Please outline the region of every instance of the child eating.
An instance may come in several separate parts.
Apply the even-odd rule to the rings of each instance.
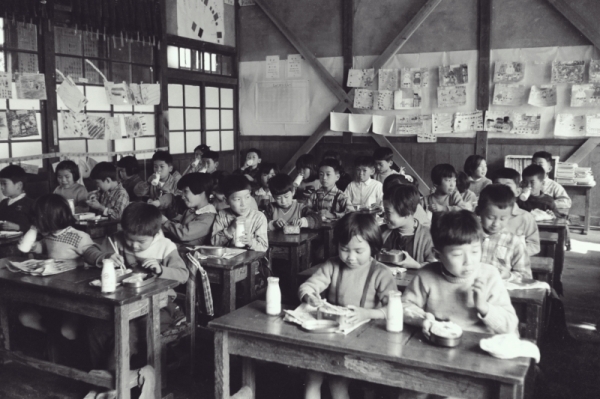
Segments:
[[[371,157],[358,157],[355,162],[355,180],[349,184],[344,193],[348,199],[348,208],[351,212],[363,208],[371,208],[382,205],[383,197],[382,183],[371,178],[375,171],[375,160]]]
[[[154,168],[154,174],[147,179],[150,186],[148,203],[153,205],[164,211],[171,206],[173,195],[177,193],[177,183],[181,177],[178,171],[173,172],[173,159],[171,154],[166,151],[158,151],[153,154],[152,160]]]
[[[303,202],[307,200],[321,185],[318,177],[318,173],[314,157],[310,154],[301,155],[296,162],[296,169],[298,174],[294,183],[296,190],[295,198]]]
[[[194,160],[185,170],[183,174],[184,175],[191,173],[197,173],[201,171],[204,167],[202,160],[203,153],[210,151],[210,147],[205,144],[201,144],[194,148]]]
[[[297,226],[301,228],[308,228],[315,229],[321,227],[321,218],[306,205],[293,199],[295,190],[292,178],[288,175],[284,174],[278,174],[269,180],[269,188],[276,202],[268,204],[265,212],[268,222],[268,229],[273,230],[282,229],[287,225]]]
[[[541,166],[545,170],[545,175],[543,181],[543,193],[548,195],[553,198],[557,208],[562,209],[571,208],[572,202],[569,196],[566,192],[563,186],[551,179],[550,180],[549,174],[552,170],[552,156],[550,153],[543,151],[538,151],[532,157],[532,164]]]
[[[258,181],[260,177],[258,173],[259,173],[258,165],[262,162],[261,151],[255,148],[250,148],[246,153],[245,162],[243,166],[239,169],[233,172],[235,174],[239,174],[244,175],[254,186],[258,185]]]
[[[148,195],[150,185],[144,181],[139,175],[139,164],[137,159],[133,156],[124,156],[117,163],[117,170],[118,178],[124,188],[128,193],[130,201],[134,202],[140,200]]]
[[[256,201],[258,205],[259,209],[264,210],[268,204],[274,201],[274,199],[269,189],[268,183],[270,179],[276,175],[280,171],[275,163],[262,163],[259,165],[260,173],[260,187],[254,191],[253,196]]]
[[[554,216],[559,217],[564,216],[557,208],[553,198],[549,195],[543,192],[544,181],[546,173],[542,167],[538,165],[533,164],[526,167],[523,171],[523,185],[531,191],[527,198],[523,198],[525,189],[523,190],[521,195],[517,201],[517,203],[520,208],[530,212],[535,209],[539,209],[543,211],[549,212]]]
[[[115,166],[108,162],[99,162],[93,169],[90,176],[97,183],[98,191],[90,193],[86,202],[90,209],[93,209],[96,213],[114,220],[119,220],[124,210],[129,203],[129,197],[126,191],[117,179],[117,174]]]
[[[219,165],[219,153],[215,151],[209,150],[202,154],[202,161],[204,172],[210,174],[214,173],[217,169]]]
[[[333,219],[337,219],[341,217],[345,214],[347,206],[347,199],[345,195],[336,185],[340,178],[341,165],[335,159],[324,159],[319,166],[319,178],[321,185],[310,197],[307,203],[307,207],[318,213],[322,218]]]
[[[470,189],[476,196],[479,196],[480,192],[488,185],[492,183],[490,179],[486,178],[487,168],[487,164],[485,158],[479,155],[470,155],[466,160],[464,166],[464,172],[469,176],[471,180]]]
[[[56,168],[57,179],[59,186],[54,190],[54,194],[57,194],[68,200],[74,200],[75,212],[79,213],[87,211],[88,207],[86,203],[88,192],[84,185],[77,183],[80,178],[79,166],[70,160],[66,160],[59,163]]]
[[[431,170],[431,179],[435,188],[435,192],[426,197],[427,208],[433,213],[449,211],[454,211],[464,209],[468,210],[469,207],[465,204],[460,194],[456,188],[456,178],[457,174],[455,168],[449,164],[438,164]]]
[[[14,165],[8,165],[0,171],[0,189],[5,197],[0,203],[0,226],[1,230],[11,230],[24,232],[28,230],[31,224],[31,212],[34,202],[31,198],[27,197],[24,191],[24,185],[26,178],[26,173],[20,166]]]

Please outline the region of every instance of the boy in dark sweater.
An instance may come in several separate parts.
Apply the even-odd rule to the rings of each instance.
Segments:
[[[286,225],[298,226],[304,228],[318,229],[321,225],[321,217],[304,204],[293,199],[295,193],[295,189],[292,177],[285,174],[278,174],[270,179],[268,183],[269,189],[275,200],[267,205],[265,212],[268,222],[268,231],[282,229]]]
[[[26,177],[26,172],[20,166],[14,165],[9,165],[0,171],[0,187],[2,192],[5,197],[0,203],[0,230],[27,231],[30,227],[31,223],[30,216],[32,211],[34,200],[27,197],[24,191],[24,185]]]
[[[533,164],[523,170],[522,174],[524,187],[531,189],[529,197],[523,200],[523,192],[517,201],[517,203],[520,208],[530,212],[534,209],[539,209],[543,211],[552,211],[556,217],[565,216],[559,212],[556,206],[553,198],[549,195],[543,193],[543,186],[546,172],[541,166]]]

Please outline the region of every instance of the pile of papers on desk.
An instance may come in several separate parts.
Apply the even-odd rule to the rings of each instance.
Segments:
[[[36,276],[48,276],[63,273],[75,269],[78,265],[77,261],[65,260],[56,260],[50,259],[40,260],[30,259],[22,262],[12,261],[8,261],[8,270],[15,272],[19,272]]]
[[[556,174],[555,178],[557,183],[562,184],[575,184],[575,168],[577,168],[577,164],[571,163],[567,163],[559,162],[556,167]]]
[[[575,174],[574,179],[576,184],[581,185],[586,185],[595,186],[596,182],[592,173],[591,167],[577,167],[575,170]]]

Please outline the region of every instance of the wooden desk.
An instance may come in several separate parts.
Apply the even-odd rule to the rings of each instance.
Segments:
[[[311,241],[318,238],[319,234],[317,230],[312,230],[302,229],[300,234],[290,235],[283,234],[282,230],[273,231],[269,231],[268,235],[269,245],[271,249],[271,257],[288,260],[290,265],[290,276],[293,288],[297,288],[297,276],[300,271],[308,269],[310,265],[311,245]]]
[[[260,260],[266,256],[266,252],[247,251],[230,259],[215,258],[211,258],[200,260],[201,265],[206,271],[211,283],[222,285],[221,304],[221,309],[215,312],[218,315],[225,315],[236,309],[236,283],[244,280],[246,287],[246,294],[243,304],[247,304],[255,300],[257,295],[255,288],[255,278],[258,268]],[[183,257],[188,262],[187,257]]]
[[[538,228],[540,231],[540,236],[542,236],[542,232],[553,232],[558,234],[558,240],[556,245],[554,258],[555,262],[554,275],[554,287],[558,293],[562,295],[562,284],[561,279],[562,271],[564,266],[565,254],[566,237],[568,225],[568,220],[564,218],[557,218],[547,221],[537,222]]]
[[[23,234],[12,237],[4,238],[0,238],[0,258],[12,256],[22,255],[22,254],[17,247],[20,240]]]
[[[179,284],[174,280],[158,279],[153,283],[140,289],[118,287],[114,293],[103,295],[98,288],[89,286],[88,282],[100,276],[100,269],[78,269],[53,276],[37,277],[11,272],[6,269],[0,269],[0,325],[4,340],[3,345],[0,349],[0,358],[13,361],[32,367],[98,386],[117,390],[121,399],[130,399],[131,382],[137,386],[137,381],[130,382],[129,355],[129,320],[144,315],[148,316],[147,331],[147,363],[154,368],[156,375],[155,397],[161,398],[161,364],[160,323],[159,312],[161,300],[165,301],[167,290]],[[11,351],[8,310],[12,301],[28,303],[108,321],[115,325],[115,348],[116,368],[115,377],[93,376],[84,371],[26,356],[18,352]]]
[[[73,227],[81,231],[88,233],[92,239],[103,238],[107,236],[111,235],[117,232],[119,228],[120,220],[114,220],[111,219],[107,220],[103,220],[96,222],[92,220],[77,222]]]
[[[585,197],[584,214],[584,221],[583,225],[570,225],[569,227],[572,229],[580,229],[583,235],[587,235],[589,231],[590,221],[590,214],[592,198],[591,193],[591,189],[596,186],[584,185],[562,185],[569,194],[570,198],[577,195],[582,195]]]
[[[384,320],[373,321],[357,329],[346,336],[334,334],[312,334],[304,332],[296,325],[284,322],[282,318],[265,315],[265,302],[257,301],[209,323],[209,327],[215,330],[215,399],[230,399],[230,378],[229,355],[238,355],[243,357],[242,381],[244,395],[235,397],[256,398],[254,359],[396,387],[410,389],[438,395],[468,398],[523,398],[525,382],[531,362],[527,357],[505,360],[496,359],[479,349],[479,340],[491,335],[464,331],[461,345],[452,349],[437,347],[426,342],[418,329],[406,325],[401,333],[387,333]]]

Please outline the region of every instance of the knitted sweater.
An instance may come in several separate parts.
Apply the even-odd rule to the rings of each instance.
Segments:
[[[466,203],[463,200],[461,195],[458,190],[454,190],[451,194],[441,194],[435,193],[431,194],[426,197],[426,201],[428,209],[431,210],[431,205],[436,204],[442,207],[442,212],[447,211],[455,211],[463,209],[470,210]]]
[[[256,210],[250,210],[246,216],[246,221],[245,225],[247,234],[250,234],[251,239],[251,243],[248,248],[255,251],[267,251],[268,247],[268,236],[267,227],[268,223],[264,214]],[[234,246],[234,235],[230,234],[227,230],[231,224],[236,222],[238,215],[234,214],[230,208],[219,211],[214,221],[211,239],[211,244],[218,246]]]
[[[417,221],[417,227],[415,228],[413,246],[411,256],[416,261],[421,264],[437,261],[433,251],[433,244],[430,232],[429,227],[423,225]],[[385,243],[390,236],[393,230],[386,225],[381,226],[383,242]]]
[[[540,251],[540,240],[538,226],[532,214],[522,209],[515,203],[511,214],[511,218],[507,223],[506,230],[521,238],[525,242],[527,253],[530,256],[537,255]]]
[[[548,195],[554,199],[557,208],[569,208],[572,206],[572,202],[564,187],[555,181],[547,177],[546,176],[542,189],[543,193]]]
[[[492,184],[491,180],[485,177],[482,177],[481,179],[475,180],[471,178],[471,182],[469,188],[470,192],[471,191],[478,197],[483,189],[488,185]]]
[[[0,203],[0,220],[10,222],[19,225],[19,231],[25,232],[30,228],[31,222],[31,218],[34,200],[26,196],[9,205],[9,198],[4,198]]]
[[[287,224],[295,219],[305,218],[308,224],[307,228],[316,229],[320,228],[322,222],[320,216],[309,208],[306,204],[301,203],[294,199],[291,206],[286,210],[282,209],[275,203],[271,203],[267,205],[265,212],[268,222],[268,228],[270,231],[278,229],[273,223],[281,218]]]
[[[62,186],[55,187],[54,194],[58,194],[68,200],[70,199],[74,200],[75,204],[75,209],[76,213],[86,212],[89,208],[86,203],[88,193],[86,187],[80,184],[76,183],[67,188],[63,188]]]
[[[82,258],[87,264],[95,264],[95,260],[94,253],[98,251],[98,246],[93,242],[91,238],[86,232],[80,231],[72,227],[68,227],[65,229],[46,236],[40,241],[41,245],[41,252],[50,258],[62,260],[74,260]]]
[[[200,209],[187,209],[184,214],[173,220],[163,219],[162,229],[166,236],[181,244],[190,245],[197,245],[210,244],[210,235],[213,223],[217,212],[213,205],[210,204]]]
[[[461,195],[461,196],[464,202],[469,208],[469,210],[474,211],[475,207],[474,205],[478,200],[477,196],[469,189],[465,190]]]

